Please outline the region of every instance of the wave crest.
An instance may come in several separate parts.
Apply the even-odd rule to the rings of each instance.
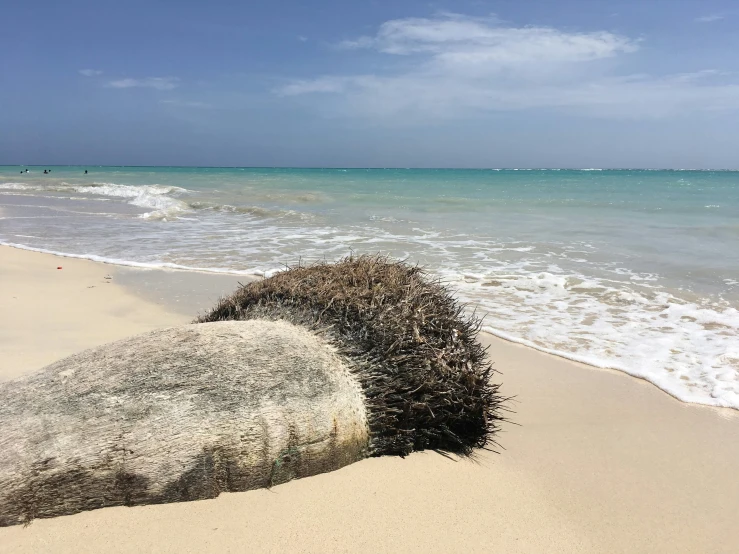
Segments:
[[[147,219],[167,219],[191,211],[186,203],[173,196],[187,193],[186,189],[174,186],[168,186],[155,184],[149,185],[127,185],[112,183],[106,183],[76,184],[64,182],[56,184],[40,184],[8,182],[0,184],[0,190],[42,192],[55,192],[72,193],[103,196],[113,198],[129,199],[128,204],[153,210],[138,216]]]

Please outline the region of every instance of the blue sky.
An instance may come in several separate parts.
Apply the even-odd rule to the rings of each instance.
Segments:
[[[422,167],[662,167],[739,168],[739,4],[733,1],[667,1],[529,0],[430,2],[402,1],[166,2],[42,2],[31,0],[3,5],[3,53],[0,59],[0,164],[62,164]]]

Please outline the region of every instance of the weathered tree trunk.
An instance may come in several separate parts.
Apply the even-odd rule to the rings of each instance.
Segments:
[[[294,479],[333,470],[366,457],[368,450],[367,414],[362,389],[334,348],[315,333],[283,321],[248,320],[200,324],[155,331],[83,352],[55,363],[23,379],[0,384],[0,526],[29,522],[36,517],[50,517],[110,506],[172,502],[211,498],[224,491],[239,491],[270,486]]]

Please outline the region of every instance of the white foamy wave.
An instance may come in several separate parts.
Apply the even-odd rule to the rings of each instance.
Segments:
[[[186,203],[177,199],[165,196],[147,194],[143,193],[130,201],[129,204],[144,208],[153,208],[153,210],[140,215],[139,217],[146,219],[156,219],[165,220],[168,218],[176,217],[191,211]]]
[[[390,216],[370,215],[369,218],[370,221],[377,221],[395,223],[405,222],[405,220],[398,219],[394,217]]]
[[[252,276],[270,276],[277,273],[282,270],[266,271],[257,269],[251,270],[236,270],[229,268],[205,268],[158,261],[152,262],[140,262],[101,256],[90,254],[84,255],[55,251],[42,248],[38,248],[11,242],[0,241],[0,246],[7,246],[23,250],[48,254],[67,258],[88,260],[96,262],[127,267],[134,267],[144,269],[168,269],[200,272]]]
[[[155,196],[179,193],[186,193],[187,190],[177,186],[153,184],[151,185],[124,185],[113,183],[94,183],[90,185],[79,185],[62,182],[62,191],[70,188],[78,192],[103,195],[107,196],[129,198],[135,198],[142,194],[157,195]]]
[[[0,189],[5,190],[33,190],[33,186],[26,183],[14,182],[4,182],[0,184]]]
[[[713,303],[699,304],[682,299],[669,292],[649,286],[544,272],[533,274],[496,274],[460,273],[449,271],[444,277],[459,290],[461,299],[477,304],[484,315],[485,330],[500,337],[549,353],[598,367],[616,369],[649,381],[680,400],[722,407],[739,408],[739,311],[727,304]]]
[[[62,192],[101,196],[111,198],[127,199],[129,204],[139,207],[153,210],[140,215],[141,218],[165,220],[191,211],[187,203],[176,198],[175,196],[187,193],[186,189],[174,186],[156,185],[125,185],[113,183],[95,183],[84,185],[62,182],[58,184],[0,183],[0,189],[16,191]]]
[[[169,195],[176,194],[182,194],[187,190],[174,186],[150,185],[140,185],[136,186],[111,183],[96,183],[91,186],[83,185],[70,185],[75,191],[84,194],[93,194],[130,199],[129,204],[143,208],[149,208],[153,210],[138,216],[145,219],[153,219],[166,220],[184,213],[191,211],[187,203]]]
[[[214,212],[218,212],[236,214],[253,216],[259,218],[269,219],[288,218],[309,221],[316,218],[313,214],[291,210],[264,207],[260,206],[236,206],[228,204],[220,204],[204,202],[192,202],[187,205],[194,210],[209,210]]]

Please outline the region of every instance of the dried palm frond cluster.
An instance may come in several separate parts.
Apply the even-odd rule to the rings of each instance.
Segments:
[[[504,400],[499,393],[499,386],[490,382],[492,370],[484,349],[477,340],[480,322],[464,315],[464,308],[440,282],[429,278],[421,268],[380,256],[350,256],[338,262],[293,267],[270,278],[250,283],[223,299],[208,313],[199,317],[197,323],[231,320],[262,319],[282,319],[326,333],[330,341],[347,360],[365,395],[369,422],[371,455],[405,455],[418,450],[435,449],[467,455],[474,449],[494,443],[493,436],[503,418]]]

